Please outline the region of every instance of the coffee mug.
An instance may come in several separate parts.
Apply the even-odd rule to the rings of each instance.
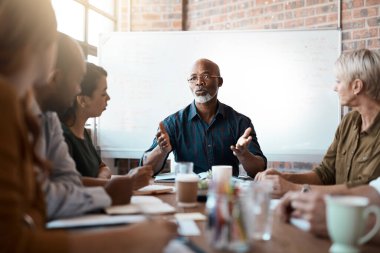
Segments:
[[[327,225],[329,234],[333,242],[333,244],[330,249],[330,253],[357,253],[360,251],[358,246],[368,241],[376,234],[380,227],[380,208],[373,206],[368,206],[369,202],[368,198],[356,196],[328,196],[325,198],[327,213]],[[376,217],[376,223],[368,233],[364,234],[367,224],[368,218],[370,214],[374,214]]]
[[[193,162],[179,162],[175,164],[176,176],[175,184],[176,186],[176,197],[178,206],[185,207],[193,207],[197,205],[197,199],[198,183],[199,179],[198,175],[193,173]]]
[[[232,176],[232,166],[226,165],[215,165],[213,166],[212,167],[212,178],[214,182],[227,182],[229,183]]]

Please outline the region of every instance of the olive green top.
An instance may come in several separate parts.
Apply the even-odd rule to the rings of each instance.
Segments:
[[[367,184],[372,180],[380,176],[380,112],[376,117],[374,122],[370,128],[365,131],[361,132],[361,127],[362,121],[361,116],[356,110],[347,114],[342,120],[336,131],[334,140],[327,151],[322,162],[317,168],[313,169],[317,174],[324,185],[345,184],[349,187],[365,184]]]

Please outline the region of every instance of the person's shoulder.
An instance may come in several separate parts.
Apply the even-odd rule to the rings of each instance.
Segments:
[[[0,77],[0,96],[1,110],[10,111],[10,106],[17,107],[18,103],[17,101],[18,101],[17,95],[14,89],[15,88],[12,88],[10,83]]]
[[[22,112],[20,100],[15,90],[10,83],[0,77],[0,113],[2,120],[7,119],[5,123],[3,121],[2,125],[4,128],[6,124],[13,124],[17,121],[21,122],[21,116]]]
[[[71,130],[70,129],[65,123],[61,122],[61,126],[62,128],[63,134],[66,140],[69,140],[73,138],[74,136]]]
[[[49,124],[57,124],[61,125],[61,123],[58,116],[56,112],[50,111],[48,111],[44,113],[44,117],[45,117]]]
[[[50,119],[55,120],[59,120],[57,113],[53,111],[47,111],[46,113],[45,111],[45,116]]]
[[[235,110],[235,109],[228,105],[224,104],[220,102],[219,101],[222,112],[223,110],[225,115],[228,119],[235,120],[242,120],[246,121],[251,122],[251,119],[247,116]]]
[[[359,112],[354,110],[350,112],[345,115],[344,116],[341,121],[341,124],[352,124],[357,122],[360,117],[360,113]]]
[[[354,110],[351,111],[344,115],[343,119],[347,118],[348,119],[355,118],[355,119],[359,117],[360,117],[360,113],[358,111]]]
[[[188,116],[191,110],[192,104],[190,104],[185,107],[170,115],[164,119],[164,122],[167,123],[173,123],[182,121],[186,119],[187,119]]]

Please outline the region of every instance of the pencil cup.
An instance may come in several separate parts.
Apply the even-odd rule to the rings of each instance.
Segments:
[[[246,216],[243,210],[242,205],[241,198],[234,194],[219,194],[211,190],[208,194],[206,205],[208,221],[207,220],[206,230],[207,240],[213,248],[220,250],[227,250],[235,252],[245,252],[249,250],[249,240],[246,225]]]

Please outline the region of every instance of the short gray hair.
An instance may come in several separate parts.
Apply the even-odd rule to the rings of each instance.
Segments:
[[[350,83],[356,79],[360,79],[364,85],[364,92],[369,96],[376,100],[380,100],[380,55],[377,51],[373,50],[365,49],[360,49],[352,51],[343,53],[337,60],[335,64],[335,72],[338,78],[344,80],[345,82]]]

